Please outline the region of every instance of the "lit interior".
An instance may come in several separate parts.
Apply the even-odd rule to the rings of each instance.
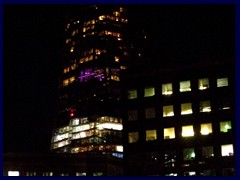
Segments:
[[[217,79],[217,87],[221,87],[228,86],[228,78],[221,78]]]
[[[187,126],[183,126],[182,129],[182,136],[185,137],[189,137],[194,136],[194,133],[193,126],[191,125]]]
[[[158,139],[157,138],[157,134],[156,130],[147,130],[146,133],[146,141],[150,141]]]
[[[137,90],[129,90],[128,93],[128,99],[133,99],[137,98]]]
[[[131,143],[138,142],[139,138],[138,132],[129,132],[128,135],[128,139],[129,143]]]
[[[231,121],[226,121],[224,122],[220,122],[220,131],[225,133],[232,129]]]
[[[221,152],[222,156],[233,156],[234,155],[233,146],[232,144],[228,144],[226,145],[222,145],[221,148]]]
[[[166,84],[162,84],[162,95],[171,95],[173,92],[172,87],[172,83],[168,83]]]
[[[206,123],[208,124],[201,124],[201,134],[203,135],[207,135],[211,133],[212,133],[212,124],[210,123]]]
[[[180,92],[184,92],[191,91],[191,85],[190,81],[181,81],[180,84]]]
[[[199,79],[198,82],[198,86],[199,90],[204,90],[209,88],[209,82],[208,78],[202,78],[204,79]]]
[[[174,116],[173,106],[171,105],[167,106],[163,106],[163,117]]]
[[[8,171],[8,176],[19,176],[20,175],[19,171]]]
[[[145,88],[144,91],[144,97],[148,97],[153,96],[155,95],[155,91],[154,87],[150,87],[152,88]]]
[[[175,137],[175,131],[174,127],[170,128],[164,128],[164,139],[174,139]]]
[[[192,111],[192,107],[191,103],[183,103],[185,104],[181,104],[181,115],[183,115],[192,114],[193,112]]]
[[[211,112],[211,110],[210,101],[201,101],[200,104],[200,112]]]

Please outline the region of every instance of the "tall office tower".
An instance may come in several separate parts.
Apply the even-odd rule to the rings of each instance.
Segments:
[[[120,99],[121,97],[119,72],[127,68],[126,60],[128,56],[126,45],[126,38],[125,33],[128,21],[126,14],[126,10],[123,6],[113,5],[82,5],[80,6],[74,6],[69,8],[68,17],[65,28],[66,34],[66,39],[65,54],[61,79],[59,86],[60,91],[58,117],[55,129],[52,136],[51,149],[54,152],[77,153],[93,151],[99,151],[104,153],[109,152],[114,156],[122,158],[123,147],[122,142],[122,120],[120,116]]]

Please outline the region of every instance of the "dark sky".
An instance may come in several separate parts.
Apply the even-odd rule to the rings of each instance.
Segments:
[[[67,5],[5,5],[4,8],[4,152],[20,151],[25,152],[48,151],[50,147],[50,142],[51,132],[56,115],[57,97],[57,92],[61,61],[63,60],[64,32],[65,15],[67,10]],[[234,40],[235,31],[234,6],[220,5],[207,6],[199,5],[189,6],[191,5],[157,5],[151,6],[149,5],[131,6],[129,11],[130,15],[129,22],[133,24],[132,29],[143,28],[148,35],[148,43],[144,45],[148,47],[148,58],[155,62],[170,59],[183,63],[205,59],[223,59],[234,58]]]

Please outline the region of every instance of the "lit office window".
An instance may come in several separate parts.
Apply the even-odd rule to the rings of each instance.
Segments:
[[[221,148],[221,152],[222,156],[233,156],[234,155],[233,144],[225,144],[227,145],[222,145]]]
[[[209,79],[207,78],[201,78],[203,79],[199,79],[198,82],[198,89],[200,90],[204,90],[209,88]]]
[[[164,128],[164,139],[174,139],[175,137],[175,128],[173,127],[169,128]]]
[[[155,91],[154,87],[148,87],[150,88],[145,88],[144,91],[144,97],[150,97],[155,95]]]
[[[191,85],[190,80],[186,81],[181,81],[180,84],[180,92],[184,92],[191,91]]]
[[[53,172],[43,172],[42,175],[45,176],[53,176]]]
[[[35,172],[26,172],[26,176],[37,176],[37,173]]]
[[[169,105],[167,106],[163,106],[163,117],[174,116],[173,105]]]
[[[93,172],[93,176],[103,176],[103,172]]]
[[[194,148],[185,148],[187,149],[183,149],[183,156],[184,160],[194,160],[195,158],[195,153]]]
[[[148,119],[155,118],[155,108],[145,108],[145,118]]]
[[[147,130],[146,133],[146,141],[152,141],[157,139],[157,134],[156,130]]]
[[[166,84],[162,84],[162,95],[171,95],[173,93],[172,84],[173,83],[168,83]]]
[[[206,147],[202,147],[202,156],[203,158],[207,158],[214,157],[214,155],[213,146],[204,146]]]
[[[228,78],[221,78],[217,79],[217,87],[221,87],[228,86]]]
[[[186,171],[188,172],[184,172],[184,176],[196,176],[196,172],[194,171]]]
[[[76,172],[76,176],[86,176],[86,172]]]
[[[200,112],[211,112],[211,108],[210,101],[201,101],[200,104]]]
[[[139,138],[139,136],[138,132],[129,132],[128,135],[128,141],[129,143],[133,143],[138,142]]]
[[[8,176],[20,176],[20,175],[19,171],[8,171]]]
[[[128,99],[136,99],[137,97],[137,90],[129,90],[128,93]]]
[[[185,103],[181,104],[181,115],[192,114],[193,113],[192,110],[192,104],[190,103]]]
[[[131,121],[138,120],[138,111],[136,110],[129,110],[128,113],[128,120]]]
[[[223,122],[220,122],[220,132],[226,133],[230,131],[231,131],[232,128],[231,121],[227,121]]]
[[[207,123],[205,124],[201,124],[201,135],[207,135],[211,133],[212,133],[212,123]]]
[[[190,125],[186,126],[182,126],[182,135],[183,137],[187,137],[194,136],[194,132],[193,125]]]

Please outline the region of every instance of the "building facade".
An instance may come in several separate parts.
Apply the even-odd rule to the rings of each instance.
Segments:
[[[97,151],[113,153],[117,157],[122,158],[123,149],[122,134],[122,119],[120,115],[120,100],[121,96],[120,83],[120,71],[126,69],[126,61],[128,54],[126,44],[126,39],[125,35],[128,21],[126,13],[126,9],[122,6],[114,5],[83,5],[69,8],[68,17],[65,28],[66,34],[66,39],[65,54],[62,73],[59,86],[60,92],[59,98],[58,117],[52,138],[51,149],[54,152],[69,153],[80,153],[84,152]]]
[[[173,176],[191,176],[234,175],[235,167],[235,158],[234,154],[235,144],[235,73],[234,62],[230,60],[216,62],[212,61],[189,65],[175,66],[161,68],[140,66],[125,72],[122,78],[125,100],[124,121],[124,139],[125,173],[128,175],[150,175]]]

